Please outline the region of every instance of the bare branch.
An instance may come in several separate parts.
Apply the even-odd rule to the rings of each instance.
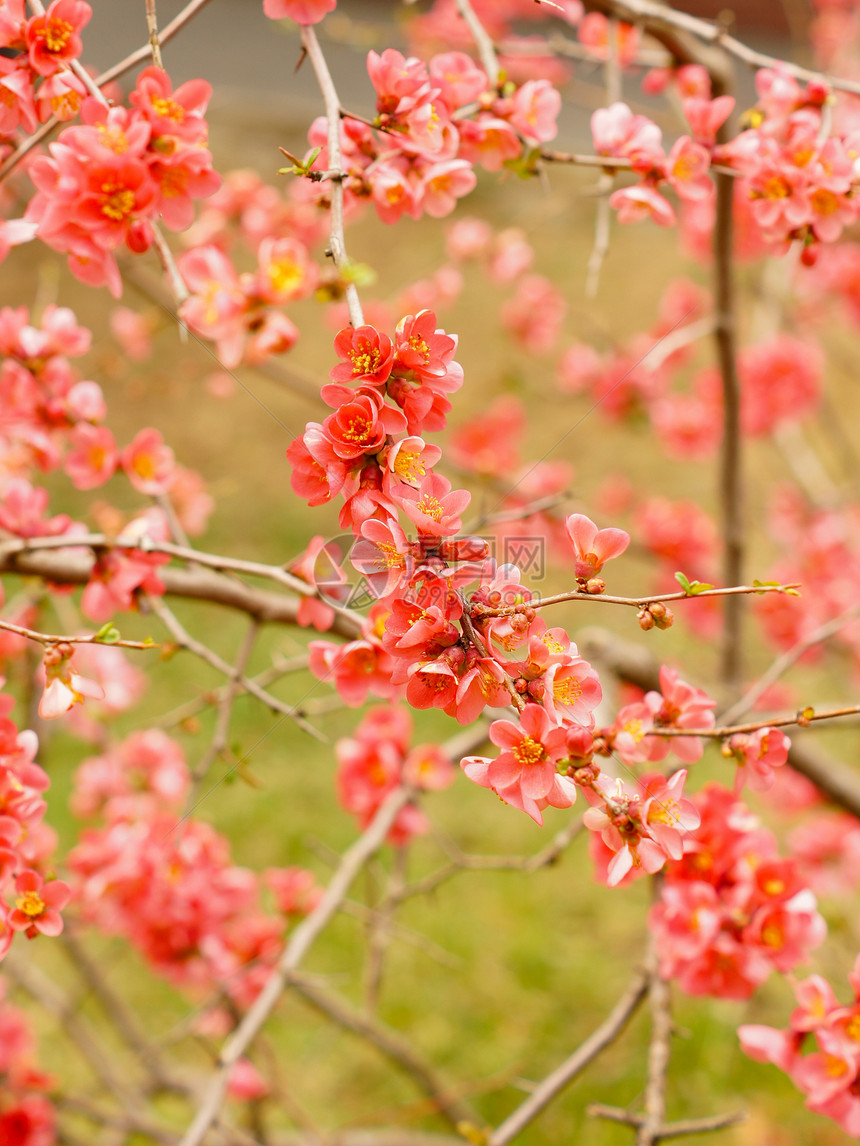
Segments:
[[[597,1055],[617,1038],[635,1013],[647,994],[649,977],[647,971],[642,970],[635,975],[627,989],[603,1023],[558,1067],[542,1081],[528,1097],[488,1138],[486,1146],[505,1146],[536,1118],[555,1097],[574,1080]]]
[[[410,788],[400,787],[391,792],[379,808],[367,829],[344,854],[340,864],[316,908],[299,924],[260,993],[222,1048],[217,1068],[208,1085],[197,1114],[179,1146],[198,1146],[217,1117],[225,1096],[230,1073],[234,1065],[244,1054],[276,1006],[291,975],[298,967],[316,939],[339,909],[355,877],[370,857],[383,843],[400,810],[416,796]]]

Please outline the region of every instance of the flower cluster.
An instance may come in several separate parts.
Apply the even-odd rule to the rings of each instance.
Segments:
[[[83,81],[70,70],[69,64],[78,59],[82,50],[81,32],[92,17],[92,7],[83,0],[53,0],[44,13],[26,17],[24,0],[7,0],[0,15],[0,46],[5,50],[0,62],[0,139],[11,139],[20,128],[32,134],[40,124],[54,116],[61,120],[72,119],[78,111],[86,93]]]
[[[425,744],[410,748],[413,721],[407,712],[394,704],[369,709],[356,729],[353,737],[339,740],[334,747],[338,763],[336,782],[339,800],[344,808],[356,817],[361,827],[366,827],[386,797],[400,785],[410,785],[421,790],[436,791],[448,787],[454,780],[454,765],[437,745]],[[427,830],[427,821],[420,809],[408,803],[398,814],[388,836],[389,843],[400,845]]]
[[[205,992],[225,983],[233,1005],[244,1008],[254,999],[282,948],[287,916],[308,913],[320,898],[312,875],[293,869],[271,869],[263,877],[232,864],[228,842],[208,825],[189,817],[178,821],[192,781],[181,747],[157,729],[132,734],[107,752],[85,760],[76,774],[72,805],[81,818],[102,817],[103,825],[85,830],[68,858],[75,899],[83,918],[106,933],[124,935],[155,970],[179,986]],[[272,888],[277,908],[275,914],[264,909],[261,902],[264,886]],[[232,1023],[225,1011],[220,1020]]]
[[[794,860],[780,858],[775,839],[727,788],[710,783],[692,799],[702,823],[683,834],[682,853],[666,865],[660,900],[651,910],[649,921],[657,940],[663,977],[675,979],[683,990],[692,995],[707,994],[730,999],[746,999],[773,971],[790,972],[825,938],[826,926],[816,907],[816,901]]]
[[[452,213],[457,200],[471,192],[476,184],[475,165],[494,172],[522,158],[530,150],[556,137],[561,98],[547,79],[528,80],[519,87],[508,81],[500,90],[470,56],[456,50],[433,56],[427,64],[416,57],[405,57],[395,49],[386,49],[381,55],[371,50],[366,66],[377,97],[376,114],[372,124],[347,116],[340,125],[340,141],[347,178],[344,183],[348,211],[369,198],[383,222],[393,223],[405,215],[416,219],[425,214],[438,218]],[[312,125],[308,139],[314,151],[305,159],[312,173],[330,169],[327,139],[327,121],[322,117]]]
[[[194,215],[193,201],[209,195],[220,186],[220,178],[213,170],[204,115],[212,88],[202,80],[191,81],[174,90],[168,75],[160,68],[145,68],[129,98],[132,107],[110,107],[91,96],[80,106],[81,125],[66,128],[49,148],[51,155],[37,157],[28,170],[37,190],[26,211],[25,220],[37,224],[37,236],[54,249],[67,254],[70,271],[89,285],[106,285],[114,296],[121,294],[121,281],[114,252],[123,245],[136,254],[148,250],[154,240],[152,225],[159,218],[173,231],[188,227]]]
[[[806,1096],[806,1104],[809,1109],[833,1120],[852,1138],[860,1137],[860,1095],[857,1090],[860,1073],[860,958],[847,978],[855,996],[849,1004],[840,1004],[827,980],[817,974],[794,984],[797,1006],[790,1016],[788,1028],[781,1030],[757,1024],[742,1025],[738,1032],[743,1050],[753,1059],[774,1064],[785,1073]]]
[[[42,795],[50,785],[49,777],[35,761],[38,742],[35,733],[29,730],[19,731],[9,714],[15,702],[6,694],[0,694],[0,961],[8,951],[15,932],[22,931],[31,939],[41,933],[55,937],[64,929],[60,912],[69,900],[69,886],[60,880],[46,879],[49,859],[56,845],[56,835],[43,821],[46,805]]]

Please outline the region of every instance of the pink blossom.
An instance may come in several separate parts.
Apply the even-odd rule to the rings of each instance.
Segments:
[[[14,907],[9,917],[9,924],[14,931],[25,931],[28,938],[35,938],[39,933],[51,936],[58,936],[63,931],[63,921],[59,913],[67,903],[71,894],[69,886],[61,880],[46,881],[35,870],[25,870],[15,880],[15,898]]]
[[[337,0],[264,0],[263,5],[264,14],[273,20],[289,18],[300,24],[309,25],[318,23],[330,12],[335,9]]]
[[[600,573],[606,561],[619,556],[626,550],[630,542],[630,535],[625,531],[614,527],[599,529],[586,515],[574,514],[566,518],[565,527],[569,538],[573,546],[575,558],[575,575],[578,580],[588,580]]]

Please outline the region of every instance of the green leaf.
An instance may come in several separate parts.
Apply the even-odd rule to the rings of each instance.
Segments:
[[[121,634],[114,626],[112,622],[108,622],[101,627],[95,635],[95,640],[100,643],[111,644],[117,643],[121,638]]]
[[[697,580],[690,581],[683,572],[675,572],[675,578],[681,586],[687,596],[695,596],[710,590],[714,588],[713,584],[701,582]]]

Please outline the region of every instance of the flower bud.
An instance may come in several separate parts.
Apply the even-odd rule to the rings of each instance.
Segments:
[[[655,620],[648,608],[644,608],[637,613],[637,620],[641,629],[644,631],[649,631],[655,627]]]

